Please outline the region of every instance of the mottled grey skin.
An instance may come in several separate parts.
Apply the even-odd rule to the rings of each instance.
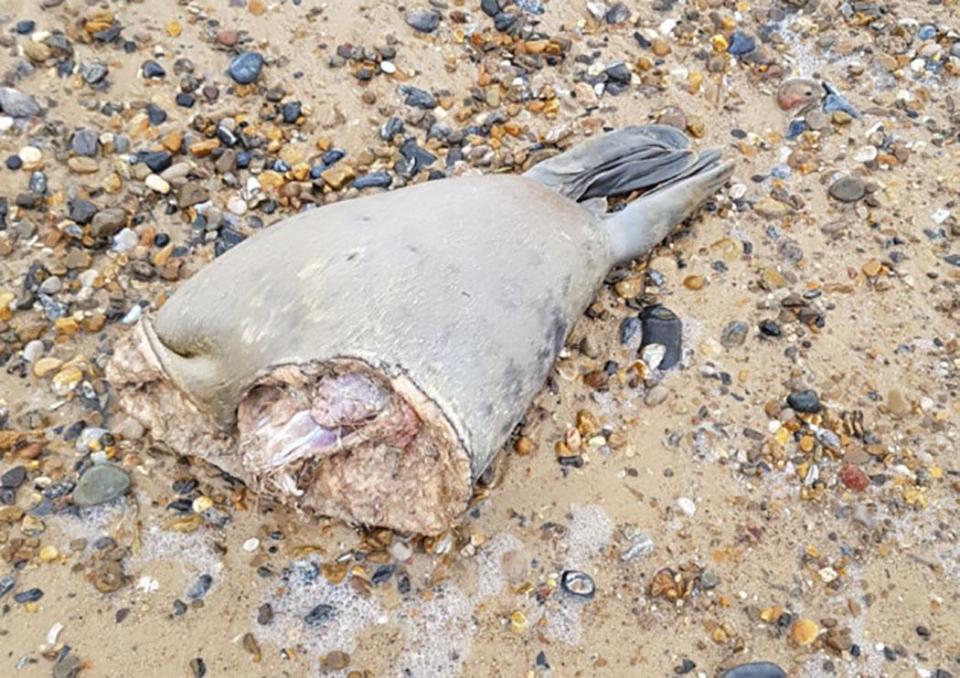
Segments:
[[[217,259],[180,287],[152,321],[155,351],[169,376],[225,428],[232,427],[238,403],[256,377],[274,365],[345,357],[361,359],[393,376],[404,374],[444,411],[471,457],[474,475],[481,473],[541,387],[570,328],[595,293],[613,258],[601,223],[575,203],[532,180],[512,175],[438,181],[307,212],[269,229]]]
[[[535,167],[527,176],[485,176],[438,181],[314,209],[271,227],[226,253],[183,284],[155,316],[141,321],[151,361],[225,436],[235,429],[238,405],[258,379],[277,366],[356,359],[382,372],[404,391],[404,397],[433,402],[415,406],[423,419],[442,418],[461,446],[450,458],[468,459],[473,480],[484,471],[541,389],[570,330],[590,302],[612,264],[644,255],[715,192],[732,173],[732,164],[721,164],[716,151],[696,157],[682,133],[656,126],[623,130],[591,141]],[[576,201],[639,188],[650,192],[611,216]],[[418,523],[377,513],[380,524],[414,526]],[[225,459],[222,437],[217,439],[219,459]],[[137,390],[136,377],[123,386]],[[125,368],[118,364],[117,383]]]

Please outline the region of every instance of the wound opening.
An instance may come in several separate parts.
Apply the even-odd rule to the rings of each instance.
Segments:
[[[238,448],[243,467],[253,475],[255,484],[270,493],[293,498],[297,504],[324,514],[338,516],[356,523],[387,526],[410,532],[435,533],[447,528],[464,507],[470,496],[470,467],[468,457],[442,412],[407,379],[391,379],[361,361],[345,359],[318,363],[277,366],[256,381],[239,404],[237,412]]]

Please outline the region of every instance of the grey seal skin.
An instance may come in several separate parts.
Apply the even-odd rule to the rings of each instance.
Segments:
[[[276,224],[224,254],[181,285],[157,313],[146,317],[119,344],[106,372],[119,405],[177,453],[204,458],[260,490],[315,513],[407,532],[436,534],[451,526],[470,500],[473,483],[499,451],[543,385],[570,330],[591,301],[612,264],[643,256],[720,187],[733,171],[715,150],[696,156],[684,135],[671,128],[647,125],[606,134],[538,164],[522,176],[497,175],[440,180],[313,209]],[[607,215],[605,197],[637,190],[647,191],[624,209]]]

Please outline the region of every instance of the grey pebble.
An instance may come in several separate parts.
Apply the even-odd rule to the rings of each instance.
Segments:
[[[860,178],[853,176],[846,175],[841,177],[832,184],[829,189],[829,194],[835,199],[841,202],[852,203],[857,201],[864,197],[866,190],[865,184]]]
[[[760,661],[739,665],[729,670],[722,674],[722,678],[786,678],[787,674],[782,668],[772,662]]]
[[[8,87],[4,87],[0,89],[0,108],[7,115],[17,118],[25,118],[34,116],[39,114],[41,110],[35,99],[30,95],[21,92],[13,88]]]
[[[130,485],[130,479],[128,474],[118,466],[104,463],[93,466],[81,476],[73,492],[73,501],[75,505],[82,507],[93,507],[113,500],[126,493]]]
[[[440,19],[440,14],[432,10],[417,10],[407,13],[405,19],[406,23],[417,31],[425,33],[431,33],[438,27]]]
[[[747,337],[749,330],[749,326],[746,322],[737,320],[738,321],[732,321],[726,325],[721,334],[721,344],[727,348],[732,348],[738,346],[743,345]]]

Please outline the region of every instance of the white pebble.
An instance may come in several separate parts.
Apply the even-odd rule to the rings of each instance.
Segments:
[[[124,228],[114,235],[112,249],[117,252],[127,252],[131,251],[138,245],[140,238],[134,231],[128,228]]]
[[[244,542],[242,546],[243,550],[249,553],[255,552],[259,548],[260,540],[256,538],[250,538]]]
[[[121,321],[124,325],[133,325],[139,320],[142,315],[143,309],[139,304],[135,304],[128,312]]]
[[[392,62],[388,61],[384,61],[380,63],[380,67],[383,72],[387,74],[392,74],[396,72],[396,66]]]
[[[247,205],[241,196],[233,196],[228,200],[227,205],[228,211],[237,216],[241,216],[247,212]]]
[[[858,149],[854,155],[854,159],[858,162],[866,163],[874,160],[878,157],[878,152],[877,148],[871,145],[868,145]]]
[[[170,190],[170,184],[164,179],[158,175],[154,174],[151,174],[146,177],[145,183],[149,189],[162,194],[167,194]]]
[[[686,497],[679,497],[676,503],[679,509],[687,516],[693,516],[696,511],[696,505],[693,500]]]
[[[23,357],[25,361],[32,363],[44,353],[44,343],[40,340],[32,340],[23,348]]]
[[[153,593],[160,589],[160,583],[154,578],[147,575],[143,575],[139,579],[136,586],[137,589],[145,593]]]
[[[46,641],[47,645],[52,646],[56,645],[58,639],[60,634],[64,627],[63,624],[58,622],[52,625],[48,632],[46,636]]]
[[[24,164],[34,164],[40,162],[42,158],[42,152],[37,148],[33,146],[25,146],[18,151],[18,156]]]
[[[0,133],[6,132],[13,127],[14,121],[12,117],[4,115],[0,115]]]

